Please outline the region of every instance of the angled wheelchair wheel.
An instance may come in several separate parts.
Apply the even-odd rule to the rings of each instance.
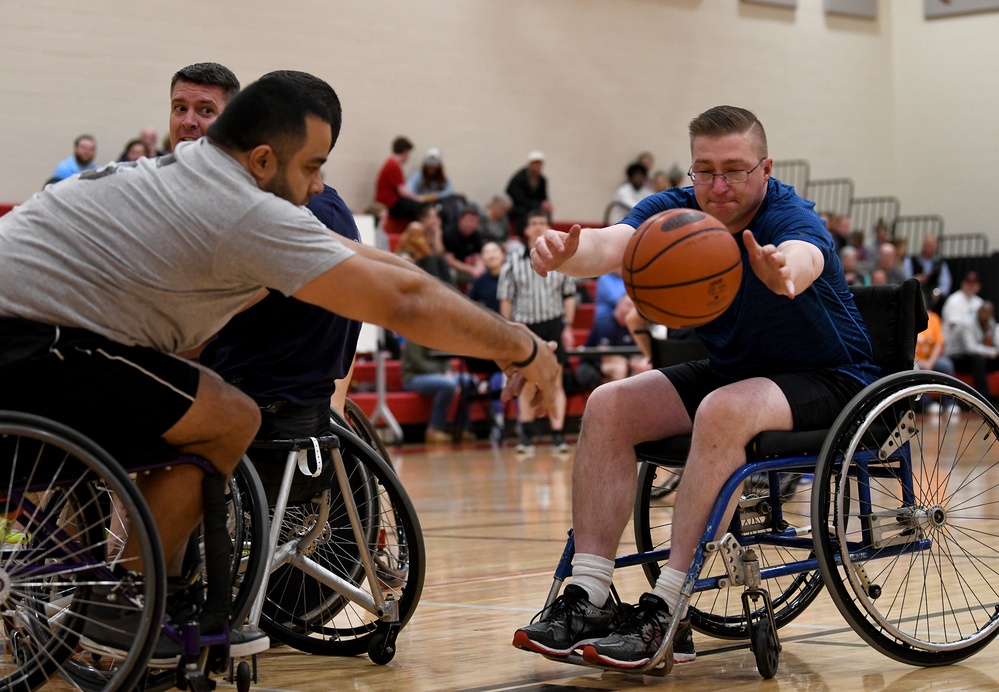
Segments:
[[[331,418],[342,426],[351,428],[358,436],[378,453],[391,467],[392,461],[387,449],[375,427],[357,404],[349,399],[345,400],[343,419],[331,408]]]
[[[249,613],[254,598],[266,573],[265,552],[269,538],[269,517],[266,497],[259,476],[252,463],[245,456],[234,472],[226,495],[228,511],[227,518],[233,549],[233,563],[230,578],[233,590],[231,627],[235,629],[241,626]]]
[[[655,498],[655,488],[674,483],[680,469],[659,467],[643,461],[639,468],[638,489],[634,511],[634,524],[637,547],[640,552],[667,549],[670,543],[675,494]],[[741,599],[741,587],[695,592],[690,601],[691,624],[697,630],[715,637],[731,639],[748,639],[752,633],[750,625],[746,620]],[[817,570],[767,579],[762,586],[769,591],[774,610],[774,619],[778,629],[792,621],[814,600],[823,587]],[[800,473],[785,472],[779,475],[782,519],[794,527],[807,527],[810,523],[808,513],[810,506],[811,479]],[[761,526],[756,533],[735,534],[742,545],[752,545],[757,553],[761,569],[810,558],[812,549],[769,544],[765,542],[767,527]],[[747,480],[743,493],[745,524],[751,523],[750,515],[769,501],[769,484],[766,473],[759,478],[754,476]],[[716,553],[709,556],[701,572],[701,578],[725,575],[725,567]],[[654,586],[663,564],[651,562],[643,565],[649,583]],[[765,617],[763,610],[753,613],[755,620]]]
[[[162,622],[165,593],[165,567],[158,534],[146,504],[127,473],[96,444],[69,428],[42,418],[18,413],[0,411],[0,465],[9,470],[0,485],[0,607],[3,627],[0,631],[16,649],[16,657],[0,659],[0,689],[22,692],[37,688],[53,675],[63,675],[81,689],[104,690],[131,689],[143,674]],[[145,575],[132,577],[123,571],[139,566],[123,558],[122,520],[131,530],[147,537],[139,547]],[[118,640],[129,641],[127,650],[102,637],[116,622],[121,624]],[[97,635],[96,622],[104,623],[102,636]]]
[[[999,572],[999,506],[994,499],[999,491],[999,414],[971,388],[953,378],[933,372],[909,371],[889,376],[865,388],[842,413],[828,436],[817,467],[813,500],[814,540],[821,571],[833,599],[846,620],[867,643],[891,658],[911,665],[932,666],[958,662],[984,648],[999,632],[999,587],[994,576]]]
[[[376,589],[398,604],[400,625],[404,625],[412,615],[421,594],[425,571],[425,550],[421,531],[415,511],[395,472],[381,456],[349,429],[336,429],[349,485],[354,496],[368,549],[374,558]],[[261,624],[262,629],[276,639],[303,652],[322,655],[355,656],[367,651],[372,637],[386,628],[379,617],[293,565],[288,564],[271,573]],[[320,536],[305,548],[304,554],[323,567],[370,595],[371,586],[362,564],[357,544],[338,485],[334,482],[329,516]],[[281,542],[303,535],[314,523],[317,513],[315,504],[292,506],[282,523]]]

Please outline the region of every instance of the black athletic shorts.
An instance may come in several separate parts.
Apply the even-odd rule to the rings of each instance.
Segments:
[[[197,393],[199,370],[183,359],[148,348],[125,346],[83,329],[58,327],[20,318],[0,317],[0,409],[32,413],[61,422],[95,441],[127,468],[169,460],[177,455],[160,437],[188,411]]]
[[[271,440],[316,437],[331,434],[330,405],[303,407],[286,404],[262,409],[262,422],[256,438],[260,440]],[[251,448],[247,454],[261,478],[269,506],[275,506],[289,452],[277,450],[255,450]],[[330,485],[334,470],[329,450],[320,450],[323,466],[320,475],[314,478],[301,472],[297,466],[293,480],[289,503],[300,504],[308,501]],[[310,469],[316,469],[315,453],[311,448],[308,452]]]
[[[563,365],[567,362],[567,356],[562,338],[562,334],[565,323],[565,319],[560,317],[542,322],[524,325],[544,341],[554,341],[558,344],[555,353],[558,362]]]
[[[849,401],[865,386],[852,377],[832,369],[819,370],[762,375],[777,384],[789,402],[793,418],[794,430],[820,430],[830,427]],[[711,370],[707,360],[698,360],[660,368],[676,389],[691,419],[703,398],[712,391],[733,382],[733,380],[720,377]]]

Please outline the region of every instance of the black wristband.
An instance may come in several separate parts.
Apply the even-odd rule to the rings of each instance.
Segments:
[[[634,330],[635,335],[636,334],[646,334],[651,335],[650,329],[646,328],[639,328]]]
[[[512,365],[517,368],[523,368],[529,366],[537,356],[538,350],[537,339],[532,338],[532,352],[526,360],[519,362],[513,362]]]

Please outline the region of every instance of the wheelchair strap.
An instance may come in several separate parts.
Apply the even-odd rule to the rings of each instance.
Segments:
[[[315,478],[320,476],[323,467],[323,463],[321,458],[319,441],[315,436],[308,439],[311,441],[316,460],[316,468],[314,471],[310,468],[308,454],[308,448],[300,449],[297,453],[297,459],[299,471],[303,474]]]

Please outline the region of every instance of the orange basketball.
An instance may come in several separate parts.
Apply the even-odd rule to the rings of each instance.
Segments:
[[[697,210],[679,208],[659,213],[643,222],[630,239],[623,259],[622,274],[627,291],[641,314],[653,322],[675,329],[694,327],[711,321],[725,311],[733,301],[740,286],[742,275],[742,264],[739,247],[732,234],[716,218]]]

